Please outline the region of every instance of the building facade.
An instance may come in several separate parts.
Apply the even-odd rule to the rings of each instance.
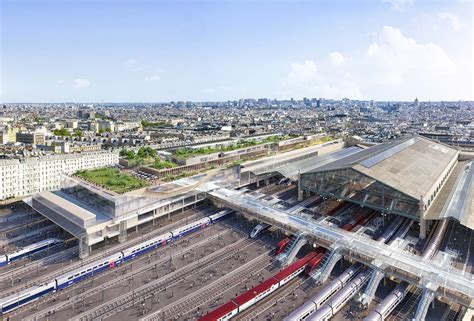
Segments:
[[[45,143],[45,136],[43,133],[33,132],[19,132],[17,133],[16,134],[16,141],[19,142],[26,143],[24,144],[40,145]]]
[[[60,188],[61,179],[62,175],[70,175],[79,170],[95,168],[118,164],[119,158],[119,151],[98,151],[68,154],[52,155],[36,157],[29,157],[0,160],[0,201],[12,198],[28,196],[43,191],[51,190]]]

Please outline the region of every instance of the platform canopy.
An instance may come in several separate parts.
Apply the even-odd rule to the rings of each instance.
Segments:
[[[374,146],[360,151],[305,173],[301,174],[301,188],[323,195],[346,200],[370,207],[385,213],[398,214],[419,220],[420,213],[429,209],[437,195],[439,190],[457,163],[458,151],[450,147],[418,136],[414,136]]]

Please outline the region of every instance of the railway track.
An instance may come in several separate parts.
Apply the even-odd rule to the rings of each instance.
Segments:
[[[25,318],[23,320],[37,320],[44,317],[47,317],[51,311],[60,311],[81,302],[85,302],[86,299],[109,289],[119,286],[123,286],[123,282],[147,272],[152,271],[163,264],[170,261],[170,257],[175,258],[192,251],[197,248],[220,237],[224,234],[230,232],[230,230],[226,230],[218,235],[215,235],[202,240],[175,252],[170,256],[165,257],[161,256],[154,261],[151,260],[146,264],[137,269],[131,271],[126,274],[121,275],[121,277],[113,279],[103,284],[99,284],[95,287],[88,290],[80,294],[73,296],[69,299],[50,306],[47,308]],[[64,295],[75,290],[82,283],[79,283],[69,288],[67,288],[53,295],[53,302],[57,299],[59,295]],[[121,267],[103,272],[99,275],[102,277],[113,274],[120,270],[125,271],[130,264],[126,263]],[[147,260],[147,257],[142,257],[138,260]],[[137,263],[137,259],[129,262]]]
[[[165,233],[184,223],[186,221],[199,216],[199,213],[188,216],[186,219],[182,219],[158,229],[141,237],[138,237],[117,245],[117,246],[75,262],[60,269],[54,271],[46,275],[37,277],[21,284],[15,287],[11,287],[0,292],[0,298],[2,298],[16,293],[30,286],[35,283],[40,284],[51,280],[63,274],[87,264],[92,263],[97,260],[104,257],[140,243],[158,235]],[[16,272],[17,277],[24,275],[37,269],[36,266],[33,267],[26,265]]]
[[[46,225],[39,228],[25,233],[21,233],[18,235],[8,238],[0,238],[0,246],[5,246],[15,242],[22,241],[31,238],[37,237],[41,234],[47,233],[55,231],[59,231],[58,227],[54,225]]]
[[[182,282],[187,278],[213,266],[233,256],[237,252],[259,241],[257,240],[253,241],[242,247],[240,243],[248,242],[248,239],[243,238],[238,241],[202,258],[192,264],[188,265],[140,287],[130,292],[130,291],[112,300],[100,305],[72,318],[72,320],[79,320],[83,321],[90,320],[102,320],[110,317],[130,307],[134,306],[135,302],[141,302],[151,297],[155,294],[164,291],[168,288]]]
[[[13,278],[19,278],[24,274],[33,271],[38,270],[42,267],[46,265],[51,263],[55,263],[55,261],[68,256],[68,255],[73,253],[74,251],[78,251],[78,245],[73,247],[69,248],[62,251],[35,261],[31,262],[26,261],[24,266],[21,266],[15,269],[10,270],[0,274],[0,282],[9,282]],[[52,250],[57,247],[62,246],[62,244],[54,246],[49,249]]]
[[[260,301],[255,305],[241,314],[235,317],[236,320],[255,320],[262,314],[274,306],[274,305],[282,300],[295,291],[304,284],[310,280],[310,278],[304,279],[299,278],[295,278],[281,288],[276,291]]]
[[[47,221],[47,219],[43,217],[36,217],[27,221],[19,222],[19,224],[13,224],[14,222],[4,230],[0,230],[0,234],[7,234],[12,232],[13,231],[20,229],[24,227],[28,227],[30,225],[37,224]]]
[[[229,290],[229,285],[237,284],[244,279],[253,273],[259,272],[266,268],[274,259],[270,256],[271,250],[263,253],[249,262],[243,265],[227,274],[222,278],[218,279],[201,289],[196,293],[192,293],[173,303],[165,307],[152,316],[142,319],[148,321],[153,321],[175,319],[193,311],[194,310],[209,301],[220,297],[224,293]]]

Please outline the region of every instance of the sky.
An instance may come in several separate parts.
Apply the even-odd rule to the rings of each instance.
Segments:
[[[417,96],[420,101],[461,100],[474,100],[473,58],[474,54],[473,0],[413,0],[243,1],[216,0],[212,1],[76,0],[0,0],[0,102],[160,102],[184,100],[199,101],[216,101],[263,97],[281,99],[323,98],[330,99],[399,100],[413,101]]]

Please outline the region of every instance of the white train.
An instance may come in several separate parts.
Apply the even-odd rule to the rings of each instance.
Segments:
[[[383,320],[390,315],[390,314],[395,308],[404,298],[408,292],[409,288],[407,283],[402,282],[383,299],[379,305],[374,308],[364,320],[367,321],[379,321]],[[425,260],[429,260],[436,252],[441,242],[444,237],[448,224],[448,220],[444,220],[439,222],[436,228],[433,232],[430,240],[423,252],[422,259]]]
[[[286,321],[299,321],[304,320],[310,315],[320,308],[336,293],[341,289],[361,270],[362,266],[361,264],[354,264],[347,269],[340,275],[332,281],[329,285],[325,287],[308,301],[304,304],[295,310],[284,319]]]
[[[318,310],[307,318],[306,320],[311,321],[327,321],[331,319],[342,307],[358,293],[365,282],[368,278],[370,274],[368,271],[362,271],[346,286],[341,290],[330,300],[325,304]]]
[[[377,307],[372,310],[366,318],[364,318],[364,321],[382,321],[386,319],[391,313],[399,303],[403,300],[405,296],[408,291],[408,283],[402,282],[388,295],[384,299]]]
[[[362,264],[354,264],[347,269],[308,301],[292,312],[289,316],[285,318],[285,321],[294,321],[292,320],[300,321],[305,320],[313,313],[322,307],[352,279],[356,274],[360,272],[362,268]],[[388,243],[400,228],[405,220],[403,217],[397,217],[384,232],[376,240],[382,243]]]
[[[65,242],[63,240],[54,238],[43,240],[33,244],[24,247],[19,249],[13,253],[0,256],[0,267],[7,265],[13,262],[18,260],[49,248],[57,244]]]
[[[42,285],[31,287],[16,294],[0,299],[0,314],[4,314],[36,300],[45,294],[59,290],[106,270],[114,267],[163,245],[165,245],[172,241],[180,238],[199,229],[201,229],[222,219],[234,211],[226,209],[217,213],[188,224],[165,234],[155,237],[140,244],[116,253],[89,264],[68,272]]]
[[[255,239],[253,238],[257,238],[260,235],[265,231],[270,228],[270,225],[264,223],[260,223],[262,224],[259,224],[252,230],[250,234],[250,238]]]

